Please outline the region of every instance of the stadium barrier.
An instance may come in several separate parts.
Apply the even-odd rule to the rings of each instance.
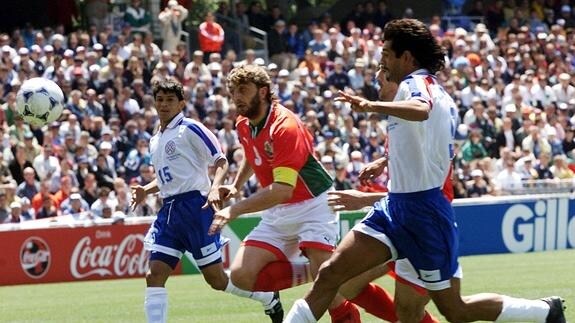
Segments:
[[[148,265],[147,255],[143,248],[143,239],[153,217],[127,218],[119,223],[115,220],[89,221],[49,221],[42,220],[0,225],[0,240],[3,244],[0,260],[0,286],[18,284],[139,277],[144,276]],[[460,256],[499,253],[518,253],[575,248],[575,194],[550,194],[544,195],[489,197],[456,200],[453,204],[456,212],[458,226],[460,230]],[[223,235],[230,239],[223,251],[224,268],[229,268],[230,262],[240,245],[242,240],[260,220],[257,214],[239,218],[223,229]],[[340,232],[342,236],[364,217],[365,210],[350,212],[343,212],[340,216]],[[175,274],[191,274],[199,272],[190,257],[186,257],[177,268]]]

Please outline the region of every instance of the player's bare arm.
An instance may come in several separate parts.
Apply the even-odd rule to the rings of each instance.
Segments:
[[[215,172],[214,179],[212,185],[208,194],[207,200],[202,208],[206,208],[210,206],[216,211],[221,209],[223,206],[223,200],[219,191],[220,185],[221,187],[223,183],[228,169],[228,163],[226,158],[221,158],[216,161],[215,166]]]
[[[334,100],[341,101],[350,103],[353,110],[357,112],[369,112],[380,113],[410,121],[424,121],[429,117],[430,107],[428,103],[418,100],[409,100],[388,102],[384,101],[371,101],[361,97],[348,94],[340,91],[340,96]]]
[[[388,160],[386,156],[380,158],[369,163],[361,169],[358,178],[362,185],[368,185],[370,181],[380,176],[383,172],[388,163]]]
[[[157,180],[155,179],[144,186],[139,185],[131,187],[131,208],[132,210],[143,201],[148,194],[153,194],[159,192],[159,188],[157,184]]]
[[[370,193],[366,192],[362,192],[357,190],[343,190],[341,191],[336,191],[328,192],[328,205],[335,211],[339,211],[358,210],[368,206],[373,205],[377,201],[386,196],[387,193],[377,192]]]
[[[274,182],[274,183],[252,195],[250,197],[216,212],[214,215],[214,219],[209,230],[209,234],[214,234],[218,232],[228,223],[242,214],[258,212],[272,207],[282,203],[290,199],[293,193],[294,187],[288,184]]]
[[[238,194],[242,187],[248,180],[253,174],[253,170],[249,164],[244,158],[241,162],[236,176],[233,182],[233,184],[229,185],[223,185],[219,187],[219,194],[221,198],[225,201],[229,200],[229,199]]]

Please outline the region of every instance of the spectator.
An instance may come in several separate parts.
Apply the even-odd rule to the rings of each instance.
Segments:
[[[59,165],[60,165],[59,169],[51,176],[50,181],[51,182],[50,191],[54,193],[61,189],[61,182],[62,178],[68,176],[71,183],[71,187],[79,187],[79,183],[76,174],[72,168],[72,162],[69,160],[61,159]]]
[[[70,196],[65,207],[62,207],[62,215],[70,215],[79,220],[89,218],[89,214],[87,211],[90,209],[85,208],[84,203],[86,203],[82,198],[80,194],[76,193],[70,194]]]
[[[467,188],[466,197],[480,197],[489,193],[487,182],[485,180],[483,171],[479,169],[474,169],[471,173],[472,180],[467,184]]]
[[[537,173],[537,178],[543,180],[548,179],[552,179],[555,177],[554,176],[550,169],[550,163],[551,157],[549,153],[542,153],[539,158],[537,163],[534,167]]]
[[[211,53],[221,53],[225,35],[223,29],[215,20],[213,13],[208,12],[205,17],[205,21],[199,25],[199,48],[203,51],[204,55],[204,63],[209,64],[209,57]]]
[[[43,196],[41,199],[41,205],[39,209],[37,210],[36,215],[36,219],[40,219],[57,217],[59,214],[58,210],[55,206],[55,203],[53,199],[49,196]]]
[[[23,170],[28,167],[34,168],[32,164],[26,159],[25,150],[25,143],[19,142],[12,148],[13,152],[14,158],[8,166],[12,177],[18,185],[24,181]]]
[[[178,4],[177,0],[170,0],[164,10],[160,13],[158,18],[160,21],[162,28],[162,49],[171,52],[175,52],[178,44],[180,43],[182,34],[182,22],[184,22],[188,15],[188,10],[184,7]]]
[[[17,186],[16,195],[21,198],[24,197],[29,198],[27,199],[32,200],[34,196],[40,191],[40,183],[35,179],[36,173],[33,167],[26,167],[23,171],[24,181]]]
[[[295,54],[296,58],[299,60],[303,59],[306,47],[307,47],[307,43],[304,41],[303,36],[298,30],[298,25],[294,22],[289,23],[287,32],[284,34],[285,40],[286,38],[288,52]]]
[[[22,207],[20,203],[15,201],[11,203],[10,204],[9,208],[10,210],[10,214],[4,223],[19,223],[25,221],[32,220],[32,219],[27,213],[26,215],[22,213]]]
[[[96,201],[98,197],[98,188],[97,183],[96,174],[92,172],[90,172],[85,176],[84,180],[84,184],[80,192],[80,195],[81,193],[83,199],[90,205]]]
[[[124,20],[127,26],[131,27],[131,32],[135,33],[136,32],[143,34],[147,32],[150,28],[151,18],[149,14],[145,9],[141,7],[141,0],[131,0],[131,5],[128,6],[124,15]]]
[[[338,90],[343,90],[346,88],[350,87],[350,81],[349,77],[345,71],[343,64],[343,60],[338,57],[335,61],[335,67],[331,74],[328,77],[327,81],[327,85],[331,87],[332,86]]]
[[[10,218],[10,211],[8,207],[6,195],[5,191],[2,189],[0,189],[0,223],[6,223]]]
[[[461,149],[462,159],[467,162],[469,162],[477,159],[481,159],[488,156],[487,152],[481,141],[482,141],[482,135],[480,130],[472,130],[469,136],[469,139],[465,141]]]
[[[257,0],[251,2],[247,14],[249,21],[250,26],[254,27],[267,32],[269,27],[266,16],[262,12],[262,7],[261,3]]]
[[[101,218],[105,217],[104,210],[109,207],[110,214],[113,207],[109,198],[111,190],[107,187],[101,187],[98,191],[98,199],[91,205],[90,209],[94,218]]]
[[[561,73],[559,76],[559,82],[551,87],[554,93],[558,103],[568,103],[570,99],[575,98],[575,87],[570,84],[571,76],[567,73]]]
[[[555,178],[562,179],[571,179],[575,177],[575,173],[569,168],[567,163],[567,159],[565,155],[558,155],[553,157],[553,166],[550,167],[550,170]]]
[[[41,180],[50,179],[53,174],[60,171],[60,164],[58,159],[53,154],[53,146],[49,143],[45,143],[42,149],[42,153],[35,158],[32,165],[36,172],[38,176]]]
[[[499,172],[494,180],[497,187],[501,192],[506,193],[511,193],[515,190],[518,190],[522,188],[521,178],[520,174],[515,171],[515,165],[513,159],[509,159],[504,162],[505,168],[500,172]]]
[[[551,153],[551,146],[546,138],[541,138],[540,130],[537,126],[533,125],[529,127],[529,135],[522,140],[522,146],[523,150],[528,150],[532,152],[537,159],[541,153]]]

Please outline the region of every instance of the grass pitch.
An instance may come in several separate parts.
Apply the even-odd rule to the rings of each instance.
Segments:
[[[145,322],[143,310],[143,296],[145,283],[143,279],[134,279],[0,287],[0,322],[106,322]],[[536,298],[552,295],[560,295],[567,300],[567,320],[575,323],[575,250],[558,251],[522,254],[512,254],[464,257],[460,259],[465,272],[462,287],[463,294],[471,294],[481,292],[493,292],[528,298]],[[169,322],[235,322],[240,323],[269,322],[258,303],[211,290],[199,275],[195,275],[171,277],[168,282],[169,302]],[[301,297],[310,286],[306,285],[288,290],[282,292],[282,299],[286,312],[296,298]],[[393,288],[392,278],[384,277],[377,281],[392,292]],[[373,317],[363,312],[362,316],[363,322],[379,322]],[[427,308],[440,318],[432,304]],[[329,318],[325,317],[320,322],[329,322]]]

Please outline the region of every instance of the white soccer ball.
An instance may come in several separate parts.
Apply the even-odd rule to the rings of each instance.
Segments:
[[[61,116],[63,109],[64,94],[58,85],[54,82],[44,78],[38,77],[25,80],[17,94],[17,112],[23,117],[24,121],[32,125],[40,127],[55,121]]]

